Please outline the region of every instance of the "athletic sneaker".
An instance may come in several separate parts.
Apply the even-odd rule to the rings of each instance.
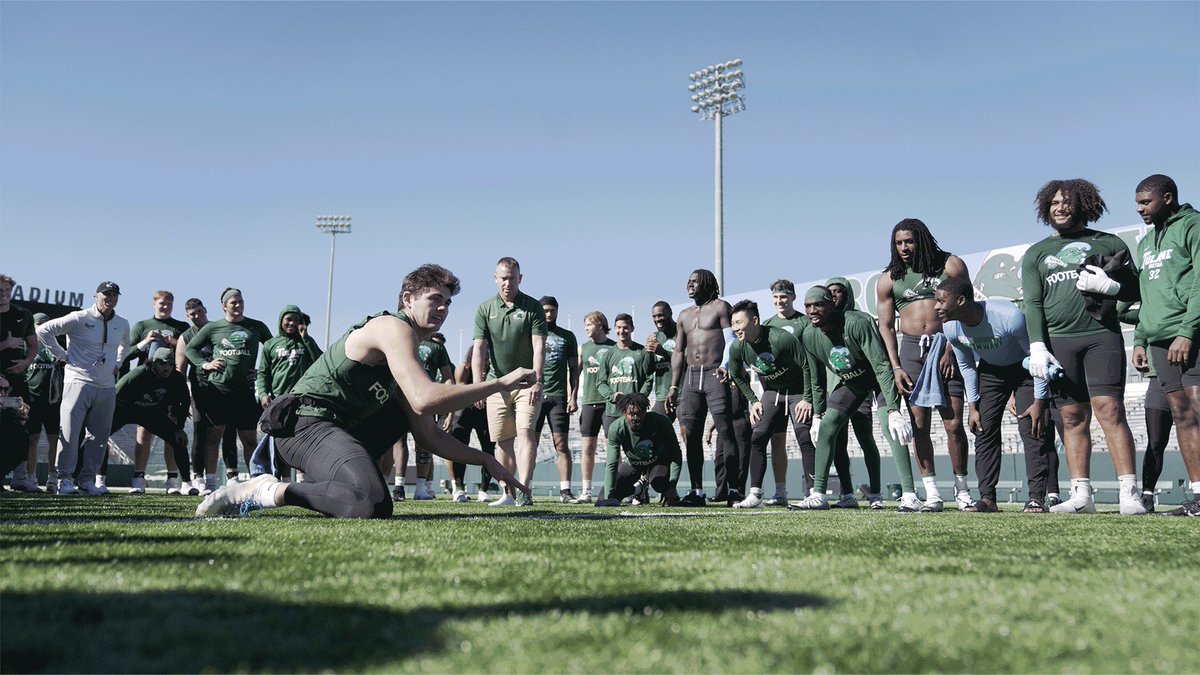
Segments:
[[[480,490],[477,494],[476,500],[480,502],[484,503],[492,501],[492,497],[487,490]]]
[[[200,494],[201,490],[196,484],[196,481],[192,481],[184,484],[183,491],[189,496],[196,496]],[[202,487],[202,481],[201,484]]]
[[[994,500],[984,497],[962,510],[966,512],[989,513],[998,513],[999,509]]]
[[[730,490],[727,497],[724,501],[725,501],[727,506],[732,507],[736,503],[740,502],[744,499],[744,495],[740,491],[736,490]]]
[[[1090,490],[1082,490],[1071,495],[1071,498],[1049,508],[1049,512],[1054,513],[1079,514],[1082,513],[1096,513],[1094,501]]]
[[[955,501],[959,511],[970,511],[970,507],[974,505],[974,503],[968,491],[956,492]]]
[[[594,497],[590,490],[585,489],[569,503],[576,504],[585,504],[594,502]]]
[[[48,479],[45,488],[45,493],[53,495],[58,493],[58,482],[54,479]]]
[[[466,503],[470,501],[468,497],[463,490],[456,490],[453,494],[452,501],[458,503]]]
[[[707,498],[704,492],[699,490],[693,490],[679,500],[678,506],[685,507],[705,507],[707,504]]]
[[[749,509],[750,508],[760,508],[763,504],[763,502],[760,495],[751,492],[748,496],[741,500],[732,504],[733,508]]]
[[[424,490],[418,489],[414,491],[413,499],[421,501],[435,500],[437,495],[429,488],[427,486]]]
[[[76,495],[80,494],[80,490],[76,486],[73,479],[69,478],[64,478],[59,481],[55,494],[64,495]]]
[[[182,495],[182,481],[178,478],[168,478],[166,482],[166,495]]]
[[[1144,492],[1141,496],[1142,503],[1147,513],[1151,513],[1155,512],[1155,508],[1154,497],[1152,494],[1145,494]]]
[[[1045,506],[1039,501],[1035,499],[1031,499],[1026,502],[1023,509],[1023,513],[1045,513],[1047,510]]]
[[[196,518],[223,515],[244,515],[251,511],[264,507],[257,500],[257,494],[263,486],[278,483],[278,479],[270,474],[263,474],[247,481],[233,482],[207,496],[197,508],[195,514]]]
[[[192,488],[195,492],[189,490],[189,494],[199,494],[205,489],[205,480],[203,476],[195,476],[190,482]]]
[[[902,495],[899,501],[898,512],[903,513],[916,513],[922,511],[924,506],[915,495],[907,496]]]
[[[520,507],[532,507],[534,504],[530,493],[520,492],[516,499],[516,505]]]
[[[106,488],[106,475],[95,475],[94,485],[100,488]],[[104,493],[107,494],[107,492]]]
[[[830,508],[849,509],[855,509],[859,508],[859,501],[851,494],[843,494],[837,502],[830,504]]]
[[[1045,505],[1048,509],[1053,507],[1062,503],[1063,501],[1060,496],[1056,493],[1051,493],[1046,496]]]
[[[884,510],[886,507],[883,497],[877,493],[873,493],[868,496],[868,505],[871,510]]]
[[[933,498],[925,501],[922,505],[919,510],[924,513],[940,512],[944,511],[944,502],[939,498]]]
[[[516,500],[509,494],[505,493],[499,498],[489,503],[488,506],[495,507],[517,506],[518,504]]]
[[[82,483],[77,487],[81,493],[90,496],[101,496],[108,495],[109,491],[105,485],[92,482],[88,483]]]
[[[1127,492],[1123,492],[1119,498],[1119,513],[1122,515],[1146,515],[1148,512],[1142,502],[1140,490],[1139,492],[1136,487]]]
[[[560,503],[567,504],[571,504],[578,503],[575,496],[570,489],[561,489],[560,492]]]
[[[218,489],[217,476],[214,474],[205,478],[204,483],[204,487],[199,494],[202,496],[207,496],[213,494]]]
[[[129,490],[129,494],[145,494],[147,485],[147,483],[144,477],[134,477],[131,481],[131,486]]]
[[[35,478],[31,476],[28,476],[23,479],[18,480],[13,482],[11,487],[16,491],[29,493],[40,492],[40,491]]]
[[[398,502],[405,501],[406,497],[405,493],[405,489],[403,485],[395,485],[392,491],[392,497],[393,501]]]
[[[636,506],[647,504],[650,502],[649,491],[649,484],[643,480],[639,480],[635,488],[635,492],[631,500],[631,505]]]
[[[814,492],[810,494],[803,500],[793,503],[787,507],[791,510],[828,510],[830,506],[826,495]]]
[[[788,502],[786,491],[777,491],[774,496],[764,502],[764,505],[769,506],[787,506]]]
[[[1170,516],[1193,517],[1200,517],[1200,499],[1194,499],[1185,503],[1178,508],[1164,513],[1163,515]]]

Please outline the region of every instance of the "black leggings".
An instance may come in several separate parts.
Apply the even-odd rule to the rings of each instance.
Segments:
[[[479,442],[481,450],[486,454],[494,456],[495,443],[491,440],[485,411],[472,407],[464,410],[452,431],[452,436],[464,444],[469,444],[470,435],[473,430]],[[452,474],[455,481],[461,489],[465,489],[465,477],[467,464],[451,463]],[[492,477],[486,467],[481,467],[480,491],[487,491],[491,487]]]
[[[1165,449],[1168,443],[1173,421],[1171,411],[1147,407],[1145,411],[1145,419],[1148,439],[1147,446],[1143,461],[1143,490],[1152,493],[1162,473]]]
[[[669,476],[670,472],[669,459],[664,458],[659,462],[649,467],[644,473],[635,468],[627,462],[623,462],[618,466],[616,483],[605,497],[609,499],[621,500],[634,494],[636,489],[636,483],[643,475],[647,477],[650,485],[657,494],[664,494],[673,486]]]
[[[358,437],[330,421],[302,416],[297,424],[294,436],[276,439],[276,449],[285,461],[305,473],[306,482],[289,484],[284,494],[284,504],[310,509],[335,518],[390,518],[392,514],[392,500],[385,480],[378,467],[378,460],[392,445]]]

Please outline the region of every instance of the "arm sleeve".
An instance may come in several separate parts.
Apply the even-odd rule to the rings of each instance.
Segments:
[[[531,308],[530,312],[532,316],[531,329],[533,336],[540,336],[544,337],[548,336],[548,325],[546,321],[544,312],[539,304],[535,311]]]
[[[139,372],[136,368],[123,375],[117,382],[115,389],[117,397],[120,398],[124,390],[127,389],[134,380],[135,374]]]
[[[173,392],[172,411],[176,421],[177,430],[182,430],[186,422],[190,405],[190,397],[186,382],[186,378],[176,372],[172,374],[171,379]]]
[[[255,390],[256,398],[261,400],[264,396],[273,395],[270,388],[272,365],[272,351],[265,342],[261,350],[261,354],[255,380]]]
[[[1191,278],[1190,282],[1181,279],[1179,283],[1187,285],[1188,301],[1185,312],[1176,331],[1176,336],[1195,340],[1200,329],[1200,271],[1194,266],[1191,271]],[[1200,218],[1192,222],[1187,234],[1187,247],[1194,265],[1200,262]]]
[[[731,327],[727,327],[723,329],[724,343],[725,343],[722,358],[721,366],[728,369],[730,360],[730,356],[733,343],[737,340],[736,335]]]
[[[322,356],[324,352],[310,335],[305,335],[305,346],[311,351],[312,357],[312,361],[314,362]]]
[[[947,334],[964,381],[966,400],[969,403],[979,402],[978,372],[976,368],[975,354],[973,350],[959,343]]]
[[[1022,259],[1022,287],[1025,305],[1024,310],[1029,338],[1031,342],[1046,342],[1046,321],[1043,303],[1043,280],[1039,272],[1035,253],[1031,255],[1032,248],[1027,249]]]
[[[888,410],[900,410],[900,404],[890,363],[879,333],[872,323],[855,321],[853,325],[848,324],[846,328],[847,337],[851,336],[852,330],[856,340],[872,366],[886,402]]]
[[[643,379],[639,392],[648,396],[653,392],[655,380],[655,363],[653,354],[643,349],[644,350],[640,350],[641,358],[640,357]]]
[[[758,399],[750,385],[749,377],[745,367],[742,355],[744,344],[739,340],[735,346],[731,349],[730,354],[729,373],[734,383],[745,397],[750,405],[757,403]]]
[[[599,360],[599,368],[596,375],[595,386],[597,391],[606,402],[612,401],[613,391],[608,382],[609,365],[610,357],[615,352],[615,348],[610,348]]]
[[[605,473],[604,498],[608,498],[610,492],[615,485],[617,479],[618,467],[621,455],[619,437],[617,434],[612,434],[607,439],[607,447],[608,447]]]
[[[206,344],[211,333],[210,327],[214,324],[210,322],[200,329],[187,343],[185,354],[188,360],[197,368],[202,368],[206,362],[203,356],[197,347],[199,345]]]
[[[810,388],[812,397],[813,411],[815,415],[823,415],[826,410],[826,396],[827,378],[825,365],[810,349],[807,345],[802,345],[809,371],[813,376]]]
[[[1011,329],[1024,356],[1028,357],[1030,353],[1030,341],[1027,331],[1025,315],[1017,311],[1012,318],[1012,325]],[[1049,382],[1040,378],[1033,378],[1035,398],[1041,400],[1047,400],[1051,398]]]
[[[77,323],[77,319],[73,313],[59,318],[50,320],[37,327],[35,331],[40,344],[45,345],[48,351],[61,361],[66,362],[68,357],[66,351],[58,342],[56,337],[70,330]]]

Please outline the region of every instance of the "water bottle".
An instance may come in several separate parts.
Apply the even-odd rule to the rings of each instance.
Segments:
[[[1047,373],[1047,380],[1053,380],[1061,378],[1065,375],[1060,365],[1052,362],[1049,366]],[[1023,367],[1028,370],[1030,366],[1030,357],[1025,357],[1022,363]]]

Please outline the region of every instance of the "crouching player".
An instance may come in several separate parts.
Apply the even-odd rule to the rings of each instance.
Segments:
[[[462,444],[440,428],[433,417],[459,410],[491,395],[530,387],[539,382],[535,370],[520,367],[498,379],[457,386],[430,381],[418,358],[418,345],[443,325],[452,298],[460,289],[458,278],[440,265],[425,264],[404,278],[397,312],[380,312],[355,325],[311,366],[289,394],[274,400],[264,413],[260,426],[274,438],[275,447],[284,461],[305,473],[304,483],[282,483],[270,474],[227,486],[208,496],[197,509],[197,517],[283,506],[298,506],[339,518],[389,518],[392,513],[392,499],[377,462],[400,435],[410,431],[419,445],[451,461],[483,466],[514,489],[529,492],[495,458]]]
[[[607,437],[608,449],[604,498],[596,502],[597,507],[618,506],[625,497],[633,496],[642,504],[649,499],[645,489],[647,484],[661,495],[666,506],[675,506],[679,500],[676,488],[682,465],[682,452],[671,421],[666,415],[651,411],[648,397],[640,392],[623,395],[618,404],[622,415],[611,424]],[[621,463],[622,452],[627,460]]]

